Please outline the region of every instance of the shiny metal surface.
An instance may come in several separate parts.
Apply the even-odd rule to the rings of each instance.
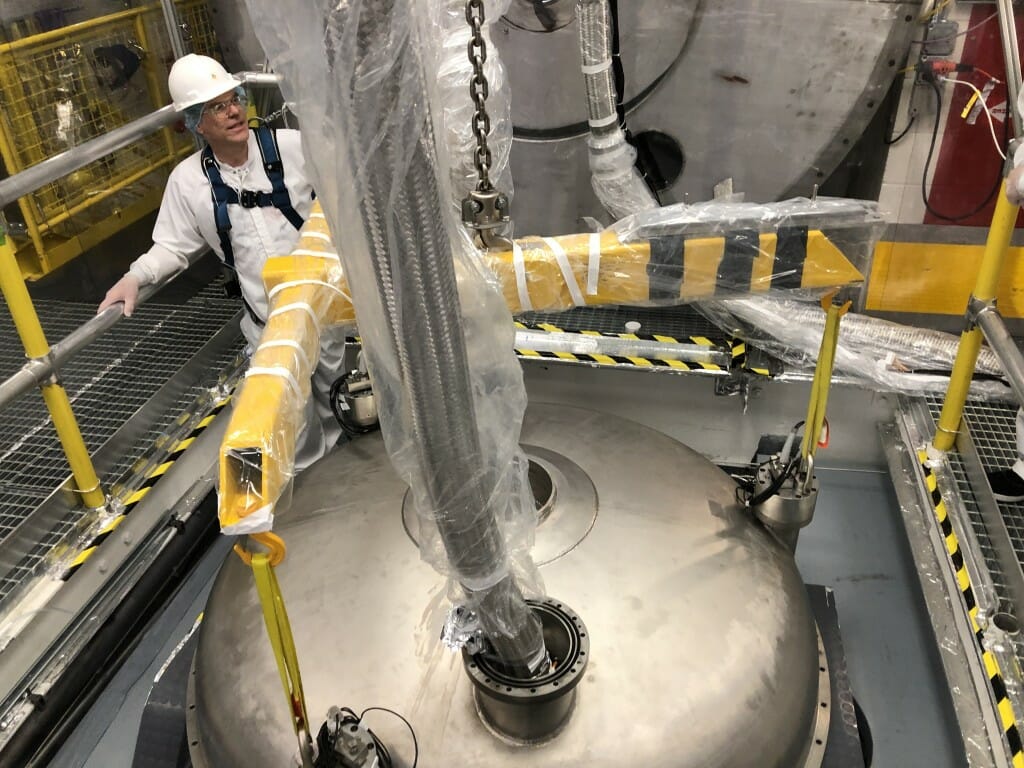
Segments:
[[[711,199],[714,185],[726,179],[749,200],[768,201],[796,195],[810,196],[813,185],[827,178],[863,132],[891,84],[914,27],[918,4],[840,0],[780,0],[767,6],[759,0],[705,0],[700,3],[623,3],[620,40],[626,81],[627,123],[634,135],[654,129],[674,138],[682,148],[686,163],[679,181],[659,195],[663,203]],[[577,61],[563,61],[569,47],[557,44],[557,36],[575,30],[572,24],[557,33],[521,35],[501,53],[509,65],[517,141],[512,145],[511,166],[516,185],[515,218],[517,235],[579,232],[582,216],[604,217],[590,189],[583,122],[578,131],[538,132],[539,114],[554,114],[547,127],[584,120],[586,102]],[[564,103],[566,112],[550,112],[554,103]],[[663,57],[677,56],[665,71]],[[638,100],[637,91],[650,90]]]
[[[1016,342],[1009,332],[1003,319],[995,309],[994,304],[985,305],[979,312],[975,305],[977,300],[972,299],[969,306],[969,311],[974,313],[975,319],[989,345],[995,353],[1009,381],[1018,402],[1024,403],[1024,358]]]
[[[635,0],[618,4],[628,126],[634,135],[655,130],[667,134],[681,145],[686,164],[679,181],[659,195],[663,203],[711,199],[715,183],[731,178],[735,189],[749,200],[768,201],[796,195],[810,196],[814,184],[825,181],[856,141],[882,102],[915,31],[919,2],[837,0],[666,0]],[[509,72],[515,136],[510,162],[516,189],[513,211],[517,235],[569,233],[586,229],[580,218],[605,216],[591,189],[586,144],[586,98],[578,51],[577,23],[568,0],[546,4],[554,19],[551,31],[541,31],[530,1],[515,0],[506,16],[493,28],[493,40]],[[215,22],[231,66],[258,68],[265,60],[242,0],[215,0]]]
[[[525,22],[520,12],[521,0],[515,0],[509,11],[493,29],[492,36],[507,70],[512,90],[513,123],[518,134],[529,138],[548,138],[585,134],[587,130],[587,106],[579,50],[578,21],[575,17],[551,31],[537,31]],[[679,59],[701,0],[632,0],[619,6],[621,57],[627,75],[624,102],[628,104],[638,100]],[[556,6],[561,13],[562,2]],[[566,13],[573,5],[568,3]]]
[[[541,568],[546,592],[568,602],[587,624],[591,663],[579,688],[575,711],[559,737],[540,747],[519,749],[498,742],[479,721],[460,658],[438,646],[444,585],[408,540],[399,512],[405,489],[388,466],[378,437],[363,438],[328,456],[297,479],[291,511],[280,515],[278,529],[290,553],[278,571],[296,639],[310,713],[321,719],[330,706],[386,706],[404,714],[417,730],[421,765],[642,765],[646,768],[690,766],[744,768],[805,765],[818,708],[819,672],[817,638],[804,587],[788,552],[735,506],[733,481],[692,450],[649,428],[605,414],[572,407],[539,404],[528,409],[522,442],[568,458],[592,479],[601,509],[591,532],[571,552]],[[203,622],[191,693],[197,716],[189,736],[196,768],[286,765],[295,744],[249,571],[232,555],[217,578]],[[407,764],[412,754],[403,726],[384,723],[374,729]],[[630,737],[624,753],[624,726]]]
[[[545,565],[563,556],[579,544],[591,530],[598,515],[598,498],[593,482],[579,466],[564,455],[534,445],[522,445],[530,464],[529,479],[538,508],[538,522],[532,556],[537,565]],[[402,502],[403,524],[410,539],[418,546],[419,518],[416,514],[411,494],[407,491]]]

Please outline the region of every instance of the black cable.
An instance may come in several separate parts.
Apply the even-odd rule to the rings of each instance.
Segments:
[[[910,117],[907,125],[897,136],[883,139],[885,145],[892,145],[898,142],[905,137],[912,127],[916,119],[916,113]]]
[[[386,712],[400,719],[407,727],[412,737],[414,749],[414,756],[412,768],[416,768],[418,761],[418,742],[414,728],[411,724],[405,717],[394,711],[383,707],[370,707],[363,710],[359,717],[360,722],[367,712],[374,711],[379,711]]]
[[[871,768],[873,761],[873,738],[869,723],[856,697],[853,697],[853,702],[858,731],[865,768]]]
[[[347,437],[352,438],[372,432],[379,428],[379,423],[368,427],[362,427],[352,423],[345,411],[340,405],[340,399],[347,391],[347,385],[350,374],[346,373],[339,377],[332,383],[329,393],[329,403],[333,414]]]
[[[943,104],[941,90],[934,78],[928,78],[927,82],[932,86],[936,97],[936,112],[930,144],[921,180],[921,194],[926,210],[932,215],[942,220],[955,223],[970,218],[986,207],[1001,187],[1003,178],[1002,171],[1002,165],[999,166],[994,186],[982,202],[969,212],[953,216],[948,216],[939,212],[931,206],[928,200],[927,185],[927,179],[937,139]],[[1010,122],[1008,118],[1004,123],[1004,145],[1005,145]]]

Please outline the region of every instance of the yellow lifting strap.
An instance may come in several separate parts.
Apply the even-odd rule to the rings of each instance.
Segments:
[[[285,549],[283,540],[270,532],[251,537],[271,548],[270,552],[249,553],[236,544],[235,551],[252,568],[268,634],[286,698],[288,702],[289,712],[299,745],[300,752],[306,760],[310,754],[311,737],[307,709],[293,637],[283,598],[274,568],[283,558]]]
[[[841,306],[833,304],[834,291],[822,299],[821,304],[826,313],[826,320],[811,390],[801,450],[801,455],[805,462],[808,457],[812,458],[817,447],[824,423],[830,386],[839,334],[840,319],[851,308],[851,301]]]

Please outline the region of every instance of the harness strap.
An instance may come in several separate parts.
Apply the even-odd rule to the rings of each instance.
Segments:
[[[274,131],[261,125],[254,130],[264,169],[273,189],[270,193],[243,189],[240,194],[234,189],[225,184],[211,147],[207,145],[201,155],[202,169],[210,184],[214,213],[214,219],[225,266],[238,276],[230,235],[231,227],[228,205],[240,205],[246,208],[273,206],[279,210],[296,229],[300,229],[304,221],[293,206],[284,179],[284,171]],[[264,322],[242,295],[242,302],[253,321],[262,326]]]

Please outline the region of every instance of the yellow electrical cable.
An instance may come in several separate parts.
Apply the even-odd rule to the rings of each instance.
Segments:
[[[944,9],[951,4],[953,0],[943,0],[926,14],[919,17],[918,22],[924,22],[938,14]]]
[[[801,449],[801,455],[805,461],[814,455],[824,423],[839,334],[840,319],[851,308],[851,301],[841,306],[832,303],[834,292],[824,298],[821,303],[826,313],[826,321],[811,390]]]
[[[275,558],[279,563],[284,553],[284,542],[274,534],[254,534],[273,550],[268,553],[248,553],[236,546],[235,551],[252,569],[267,631],[289,708],[289,713],[299,746],[300,754],[309,755],[311,737],[308,714],[293,635],[275,570]]]

